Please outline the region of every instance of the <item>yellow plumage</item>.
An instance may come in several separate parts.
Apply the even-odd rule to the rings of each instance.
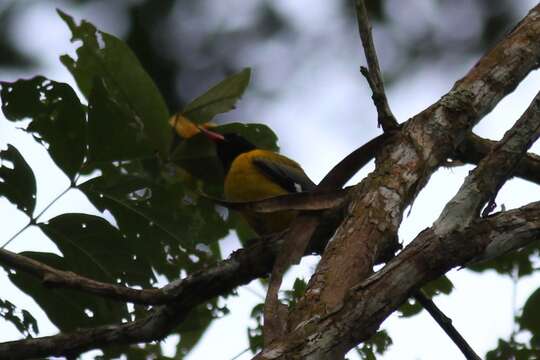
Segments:
[[[299,172],[303,173],[302,169],[298,163],[282,155],[266,150],[257,149],[238,155],[233,161],[225,179],[224,188],[224,194],[226,199],[232,201],[251,201],[264,199],[286,194],[289,192],[272,180],[253,162],[256,159],[263,159],[270,160]],[[252,228],[260,235],[265,235],[281,231],[287,228],[296,215],[297,211],[287,211],[272,213],[256,213],[248,211],[242,211],[241,213]]]

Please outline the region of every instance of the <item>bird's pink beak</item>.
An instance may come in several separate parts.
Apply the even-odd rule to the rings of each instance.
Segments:
[[[199,130],[209,138],[210,140],[215,141],[224,141],[225,139],[225,137],[221,134],[207,129],[202,126],[198,126]]]

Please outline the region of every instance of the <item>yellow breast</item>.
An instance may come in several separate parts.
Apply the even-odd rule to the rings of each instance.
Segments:
[[[284,156],[269,151],[257,149],[240,155],[234,160],[228,173],[225,179],[224,190],[225,199],[232,201],[250,201],[259,200],[286,194],[289,192],[271,180],[251,161],[255,158],[264,158],[300,169],[300,166],[292,160]],[[265,235],[283,230],[287,228],[296,215],[296,211],[287,211],[263,214],[243,211],[242,214],[253,229],[260,235]]]

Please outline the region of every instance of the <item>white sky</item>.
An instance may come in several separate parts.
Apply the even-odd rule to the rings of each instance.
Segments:
[[[293,47],[278,41],[266,44],[246,54],[246,66],[254,66],[254,80],[277,92],[275,96],[262,100],[248,92],[240,104],[242,120],[268,123],[279,136],[283,152],[301,163],[312,178],[317,181],[337,162],[350,151],[378,134],[375,111],[369,100],[371,94],[358,70],[363,61],[356,29],[337,17],[334,2],[319,0],[290,2],[279,0],[280,10],[294,22],[298,36],[307,38],[307,43]],[[513,328],[513,285],[509,278],[490,273],[478,274],[463,270],[447,274],[456,286],[451,295],[435,298],[438,304],[479,354],[495,347],[498,337],[507,338]],[[56,15],[54,7],[60,7],[79,19],[83,16],[104,30],[122,36],[127,26],[121,19],[108,19],[95,9],[114,3],[104,1],[81,8],[71,8],[59,1],[29,2],[13,29],[28,54],[40,54],[41,70],[24,73],[0,72],[1,81],[10,81],[40,73],[55,80],[75,84],[58,60],[59,55],[73,50],[67,28]],[[396,117],[402,121],[421,111],[438,99],[467,71],[478,57],[471,57],[468,61],[419,64],[388,90],[390,105]],[[233,298],[227,303],[232,314],[214,322],[188,358],[192,360],[213,358],[230,359],[248,347],[246,329],[252,307],[262,301],[263,290],[257,281],[239,290],[240,297]],[[429,317],[424,313],[408,320],[392,316],[381,325],[389,331],[394,343],[381,359],[460,359],[462,354]],[[439,170],[416,199],[411,216],[405,218],[400,231],[400,239],[407,243],[436,218],[447,200],[453,196],[471,167]],[[38,211],[68,185],[67,179],[54,165],[42,148],[7,122],[0,118],[0,147],[12,143],[18,148],[34,170],[38,181]],[[480,135],[496,139],[519,117],[539,89],[540,72],[530,75],[515,92],[506,98],[482,122],[475,130]],[[40,322],[41,336],[53,334],[57,331],[31,298],[22,293],[7,280],[7,276],[0,269],[0,285],[2,297],[33,313]],[[538,186],[519,180],[512,180],[500,192],[496,202],[512,208],[540,198]],[[99,214],[82,195],[71,192],[46,213],[45,219],[69,211]],[[54,245],[36,230],[29,229],[8,247],[13,251],[33,250],[54,252]],[[0,199],[0,218],[10,220],[3,223],[2,234],[13,234],[27,221],[6,199]],[[540,284],[540,279],[537,275],[522,279],[515,289],[517,309]],[[308,278],[317,261],[311,256],[290,272]],[[281,73],[276,74],[273,57],[298,59],[298,53],[310,55],[292,63]],[[21,337],[12,325],[0,322],[1,340],[14,340]],[[225,253],[232,251],[240,246],[233,237],[222,242]],[[312,42],[321,39],[323,32],[332,34],[334,41],[315,47]],[[430,16],[429,1],[413,2]],[[523,1],[523,15],[536,1]],[[379,32],[375,29],[377,48],[391,48],[386,44],[377,43]],[[239,16],[232,24],[241,27],[244,19]],[[370,171],[366,168],[354,179],[358,180]],[[295,276],[289,276],[285,285],[291,285]],[[247,353],[238,359],[248,359],[252,356]],[[173,338],[165,342],[171,344],[178,340]],[[391,60],[381,59],[382,65]],[[386,53],[396,56],[391,49]],[[326,22],[329,17],[336,21]]]

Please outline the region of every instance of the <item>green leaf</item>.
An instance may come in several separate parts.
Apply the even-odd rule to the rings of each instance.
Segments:
[[[495,270],[497,273],[512,276],[516,275],[516,269],[518,277],[521,277],[531,275],[534,271],[532,259],[540,254],[540,247],[538,243],[533,243],[523,248],[509,253],[491,260],[471,265],[467,268],[477,272],[482,272],[488,270]]]
[[[181,142],[175,149],[171,156],[171,161],[176,165],[183,169],[193,176],[204,181],[206,183],[214,185],[222,189],[223,185],[224,176],[222,164],[217,157],[215,145],[204,135],[199,134]],[[221,195],[222,191],[218,194]]]
[[[201,124],[212,120],[218,114],[229,111],[234,108],[236,103],[243,94],[249,83],[252,69],[246,68],[241,71],[227,78],[211,88],[205,93],[195,99],[184,107],[182,112],[183,116],[196,123]]]
[[[79,291],[60,289],[45,288],[40,280],[23,272],[15,272],[11,270],[9,273],[10,280],[20,289],[34,299],[45,312],[50,320],[62,331],[73,331],[79,328],[86,327],[90,327],[120,322],[124,319],[128,319],[128,313],[125,305],[117,302],[113,302],[93,296],[89,296]],[[72,270],[71,264],[67,264],[63,258],[51,253],[33,252],[23,252],[19,254],[62,270]]]
[[[81,167],[84,159],[86,146],[86,135],[85,131],[86,119],[85,110],[73,89],[67,84],[49,80],[41,76],[38,76],[28,80],[19,80],[13,83],[1,82],[2,109],[7,119],[14,122],[29,118],[33,119],[25,130],[33,134],[35,139],[40,142],[44,142],[48,144],[47,150],[54,161],[72,180]]]
[[[8,143],[8,149],[0,151],[0,196],[6,197],[9,201],[16,205],[18,209],[22,211],[31,217],[35,208],[36,198],[36,181],[32,170],[15,147]],[[10,162],[13,168],[6,166],[6,161]]]
[[[59,10],[59,14],[69,27],[72,33],[72,43],[80,39],[83,43],[76,51],[78,59],[76,60],[67,55],[60,56],[61,61],[73,75],[79,87],[84,95],[89,98],[96,78],[103,78],[104,84],[111,101],[117,103],[122,108],[128,110],[131,123],[142,128],[152,147],[165,156],[168,152],[172,138],[172,132],[168,122],[169,113],[164,101],[153,81],[145,71],[134,54],[124,42],[110,34],[97,30],[93,24],[83,20],[78,26],[72,17]],[[116,135],[124,136],[124,133]]]
[[[486,354],[486,360],[499,360],[503,359],[522,360],[539,360],[538,352],[538,348],[532,349],[528,348],[525,344],[522,344],[512,340],[508,342],[504,340],[499,339],[497,348],[491,351]]]
[[[224,134],[229,133],[236,133],[253,143],[257,148],[273,151],[278,151],[277,141],[278,139],[274,132],[267,126],[262,124],[229,123],[224,125],[218,126],[211,130]]]
[[[422,287],[423,292],[429,297],[431,298],[442,293],[447,295],[450,294],[453,289],[453,285],[449,278],[444,275],[428,283]]]
[[[130,244],[138,256],[144,256],[158,272],[170,278],[176,278],[182,269],[190,272],[219,259],[221,255],[211,249],[210,245],[227,234],[228,228],[212,203],[194,194],[185,193],[181,184],[158,184],[149,180],[126,175],[96,177],[78,186],[100,211],[109,210],[115,218],[120,231]]]
[[[144,124],[136,119],[126,105],[114,100],[114,94],[112,94],[110,89],[106,87],[106,81],[100,78],[96,78],[95,84],[91,92],[89,100],[88,127],[89,161],[94,162],[101,162],[134,159],[153,156],[153,152],[152,147],[145,131]]]
[[[16,306],[9,301],[0,299],[0,316],[4,318],[7,321],[12,323],[17,329],[20,333],[26,337],[31,337],[32,334],[37,335],[39,331],[37,322],[33,316],[28,311],[24,310],[18,310]]]
[[[250,350],[255,353],[262,350],[264,342],[263,333],[263,322],[264,306],[264,302],[259,304],[255,305],[251,312],[251,318],[255,320],[257,326],[253,327],[249,326],[247,330]]]
[[[285,295],[285,299],[289,306],[290,307],[294,307],[297,303],[297,302],[304,294],[307,288],[307,282],[300,278],[296,278],[294,283],[293,285],[293,289],[284,291]]]
[[[391,339],[386,330],[381,330],[375,334],[368,340],[364,342],[361,346],[356,348],[357,353],[361,359],[366,360],[375,360],[376,358],[375,354],[382,355],[393,343],[392,339]]]
[[[453,284],[447,277],[443,275],[437,279],[430,282],[423,286],[422,290],[427,297],[431,298],[442,293],[447,295],[450,294],[453,289]],[[421,312],[423,308],[414,298],[410,298],[397,309],[403,317],[410,317],[417,314]]]
[[[532,333],[534,337],[540,338],[540,287],[530,295],[525,304],[521,315],[517,320],[522,330],[524,329],[528,330]]]
[[[145,259],[134,252],[130,244],[115,227],[111,225],[103,218],[87,214],[73,213],[58,215],[46,223],[38,223],[40,228],[57,246],[62,253],[66,264],[68,264],[70,270],[93,279],[100,281],[129,286],[138,285],[142,287],[150,287],[155,280],[151,267]]]

